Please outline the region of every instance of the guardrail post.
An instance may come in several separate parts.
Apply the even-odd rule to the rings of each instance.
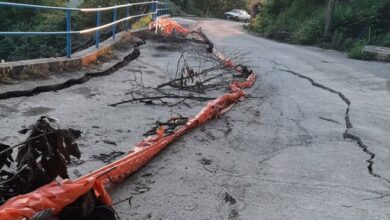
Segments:
[[[101,24],[101,11],[97,11],[96,16],[96,27],[99,28]],[[95,36],[96,40],[95,38],[96,42],[96,48],[99,48],[100,40],[100,30],[97,30],[96,33],[96,38]],[[100,9],[100,6],[99,7]]]
[[[159,5],[157,1],[155,8],[156,6],[156,19],[157,19],[159,12],[158,8],[159,10]]]
[[[71,19],[71,11],[69,8],[66,12],[66,32],[67,30],[66,39],[66,53],[68,58],[72,57],[71,56],[72,51],[71,50]]]
[[[117,19],[117,9],[116,7],[113,11],[113,21],[114,23]],[[112,28],[112,33],[113,39],[115,39],[116,31],[116,24],[114,24]]]
[[[127,20],[126,19],[125,24],[126,31],[128,31],[132,28],[131,27],[129,24],[129,20]],[[129,16],[129,6],[127,6],[126,9],[126,18],[130,17]],[[128,1],[127,4],[129,4]]]

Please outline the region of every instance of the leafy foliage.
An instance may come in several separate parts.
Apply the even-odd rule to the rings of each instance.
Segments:
[[[17,60],[32,59],[44,57],[56,57],[65,55],[66,41],[64,36],[4,36],[0,38],[0,60],[13,61]],[[66,31],[66,16],[64,11],[42,10],[38,10],[22,8],[4,7],[0,7],[0,31],[35,31],[39,32],[46,31]],[[72,30],[80,30],[96,26],[96,13],[88,13],[72,12]],[[74,51],[86,48],[93,45],[95,33],[88,35],[78,35],[72,37],[72,50]],[[123,4],[129,2],[125,0],[83,0],[81,7],[100,7],[111,6],[115,4]],[[46,0],[13,0],[12,2],[41,5],[60,6],[65,7],[67,4],[67,0],[60,0],[56,1]],[[150,5],[140,5],[142,6],[131,7],[130,14],[133,15],[148,12]],[[112,11],[107,11],[102,13],[102,17],[101,24],[112,22]],[[111,29],[102,30],[101,40],[105,40],[111,36]],[[142,25],[149,19],[141,18],[132,20],[131,19],[130,23],[138,24],[138,26]],[[126,13],[126,8],[118,10],[117,19],[125,17]],[[124,23],[118,25],[117,30],[119,31],[124,29]]]
[[[194,14],[200,16],[202,16],[223,17],[224,12],[229,11],[235,8],[241,8],[245,9],[248,6],[247,1],[243,0],[173,0],[172,2],[176,5],[180,7],[185,12],[189,14]]]
[[[292,40],[293,42],[307,44],[317,44],[321,43],[323,35],[324,20],[324,16],[317,16],[305,20],[304,22],[300,23],[295,31],[293,31]]]
[[[0,171],[4,166],[10,167],[11,163],[15,161],[13,160],[12,156],[12,149],[8,151],[1,155],[0,156]],[[0,143],[0,152],[10,149],[10,147],[9,145],[5,145]]]
[[[331,44],[327,45],[334,49],[349,51],[354,51],[354,53],[347,52],[349,54],[357,54],[356,51],[366,44],[373,44],[387,46],[389,45],[390,22],[390,2],[387,0],[379,0],[375,1],[369,0],[346,0],[342,1],[337,1],[332,27],[333,31]],[[323,45],[324,39],[323,39],[325,15],[328,0],[268,0],[263,3],[262,10],[250,26],[251,29],[268,36],[275,36],[275,33],[282,32],[289,32],[291,36],[291,41],[295,43],[306,44],[318,44]]]
[[[49,36],[45,37],[37,36],[9,36],[5,37],[0,37],[0,59],[9,61],[40,57],[46,57],[59,56],[64,53],[65,44],[65,40],[64,36]],[[0,7],[0,31],[60,31],[65,30],[65,26],[64,13],[59,11],[39,10],[26,9],[22,8]],[[19,0],[11,2],[19,3],[36,4],[58,6],[66,6],[66,0],[53,1],[47,0],[35,0],[31,1],[27,0]]]
[[[365,45],[366,44],[362,41],[359,41],[355,42],[352,46],[347,49],[347,53],[349,57],[357,59],[362,59],[362,50]]]
[[[5,163],[2,159],[0,174],[0,203],[4,203],[7,199],[16,195],[30,192],[41,186],[46,184],[52,181],[59,176],[62,178],[68,178],[66,164],[70,162],[71,156],[80,158],[81,154],[75,141],[81,134],[81,132],[73,129],[60,129],[58,121],[47,116],[42,116],[36,123],[20,131],[20,133],[25,134],[30,133],[27,139],[18,149],[17,156],[15,160],[16,164],[16,171],[7,170],[3,169],[3,164],[12,169],[11,164],[14,160],[11,155],[11,151],[1,155],[1,159],[6,158]],[[7,149],[9,146],[1,144],[0,149]]]

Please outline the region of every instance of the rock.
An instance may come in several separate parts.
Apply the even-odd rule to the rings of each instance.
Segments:
[[[362,54],[364,58],[374,60],[390,62],[390,48],[386,47],[374,46],[365,46],[362,51]]]

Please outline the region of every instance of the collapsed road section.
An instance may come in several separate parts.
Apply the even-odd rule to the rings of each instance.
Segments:
[[[41,187],[32,192],[9,199],[5,204],[0,207],[0,218],[5,220],[12,219],[43,219],[49,216],[57,216],[61,219],[69,219],[69,212],[87,218],[99,216],[105,219],[115,219],[115,212],[111,207],[112,201],[106,190],[106,186],[121,181],[144,165],[168,145],[186,133],[212,120],[220,117],[232,108],[235,103],[244,99],[246,95],[243,89],[252,87],[256,80],[256,75],[244,65],[237,65],[235,60],[226,58],[215,50],[211,42],[199,31],[190,31],[182,27],[170,19],[164,19],[152,24],[151,27],[156,29],[163,36],[184,41],[189,38],[191,41],[207,43],[207,52],[215,52],[210,55],[205,55],[201,53],[193,53],[193,48],[183,52],[177,64],[177,70],[173,79],[154,88],[145,86],[142,79],[132,79],[132,87],[128,94],[133,98],[109,105],[113,107],[126,103],[139,102],[149,105],[170,105],[185,104],[186,100],[204,101],[211,100],[203,107],[199,113],[192,117],[180,116],[173,117],[166,122],[158,122],[154,128],[145,134],[146,138],[140,142],[124,157],[118,160],[75,180],[55,181]],[[204,92],[216,86],[222,87],[228,84],[228,93],[216,97],[193,96],[195,92]],[[192,63],[194,58],[201,59],[204,66],[208,66],[206,70],[197,71]],[[27,149],[39,153],[48,153],[37,146],[29,144]],[[224,76],[229,73],[225,71],[231,71],[230,78],[242,78],[243,81],[232,80],[228,83]],[[171,94],[172,90],[186,91],[185,95]],[[172,98],[179,99],[175,104],[165,101]],[[8,152],[13,147],[5,146],[3,152]],[[42,120],[50,122],[49,118],[42,118]],[[162,89],[165,87],[170,87],[169,91]],[[28,141],[35,137],[30,135]],[[78,158],[78,154],[70,154]],[[66,174],[60,176],[66,178]],[[6,158],[10,158],[9,153]]]
[[[33,96],[44,92],[55,91],[61,90],[78,84],[82,84],[88,81],[93,78],[105,76],[109,75],[122,68],[130,62],[135,59],[139,57],[140,51],[136,48],[140,45],[136,44],[133,52],[127,55],[120,61],[111,67],[103,71],[93,72],[89,72],[78,78],[68,80],[64,82],[56,84],[51,85],[39,86],[32,89],[27,90],[7,91],[9,92],[0,93],[0,100],[19,97],[24,97]]]

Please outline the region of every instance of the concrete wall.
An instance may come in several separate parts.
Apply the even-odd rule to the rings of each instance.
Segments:
[[[97,61],[99,57],[103,56],[111,51],[113,47],[119,45],[123,43],[130,43],[134,32],[138,32],[146,30],[146,28],[144,29],[135,31],[125,32],[118,33],[115,40],[110,38],[105,41],[101,43],[99,49],[93,46],[85,50],[73,54],[71,58],[64,57],[36,59],[19,61],[12,62],[0,63],[0,80],[11,79],[16,80],[33,78],[37,76],[43,76],[52,73],[57,73],[66,72],[77,71]]]

